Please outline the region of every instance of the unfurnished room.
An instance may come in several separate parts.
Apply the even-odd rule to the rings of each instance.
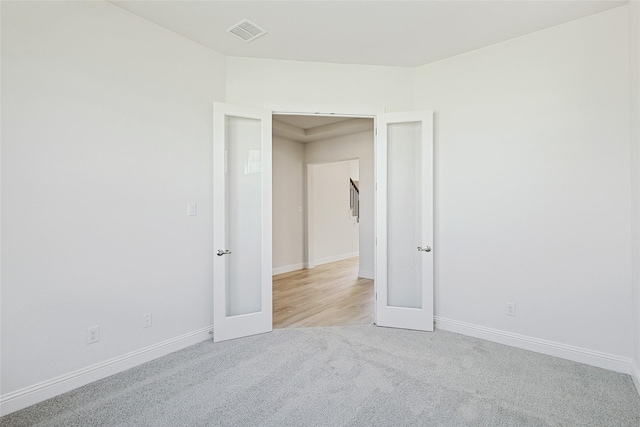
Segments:
[[[406,426],[640,426],[640,0],[200,1],[0,1],[0,426]]]

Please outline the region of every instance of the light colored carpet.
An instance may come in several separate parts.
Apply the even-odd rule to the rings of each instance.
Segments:
[[[271,333],[222,343],[204,342],[1,418],[2,426],[243,426],[402,426],[406,425],[435,426],[640,426],[640,400],[630,376],[442,331],[429,333],[362,326],[325,328],[283,329]]]

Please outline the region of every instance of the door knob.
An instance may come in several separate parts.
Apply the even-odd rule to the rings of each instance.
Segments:
[[[231,254],[231,251],[229,250],[218,250],[217,252],[217,256],[222,256],[227,254]]]
[[[418,246],[417,249],[419,251],[429,252],[431,251],[431,247],[429,246],[424,247]]]

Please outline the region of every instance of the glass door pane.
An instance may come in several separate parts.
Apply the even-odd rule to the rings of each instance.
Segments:
[[[225,149],[226,157],[226,193],[227,221],[226,248],[232,252],[226,259],[226,317],[258,312],[262,310],[262,241],[263,237],[262,222],[262,147],[261,120],[242,117],[226,116],[226,131]]]
[[[422,258],[416,247],[422,246],[422,189],[421,140],[422,124],[418,122],[390,123],[387,128],[387,230],[388,236],[387,245],[387,305],[393,307],[422,308]]]

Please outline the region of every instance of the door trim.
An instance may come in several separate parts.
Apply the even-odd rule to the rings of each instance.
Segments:
[[[377,114],[384,113],[386,109],[383,107],[358,107],[342,106],[310,105],[282,104],[265,104],[264,108],[271,111],[274,114],[299,115],[340,116],[359,118],[376,118]]]

